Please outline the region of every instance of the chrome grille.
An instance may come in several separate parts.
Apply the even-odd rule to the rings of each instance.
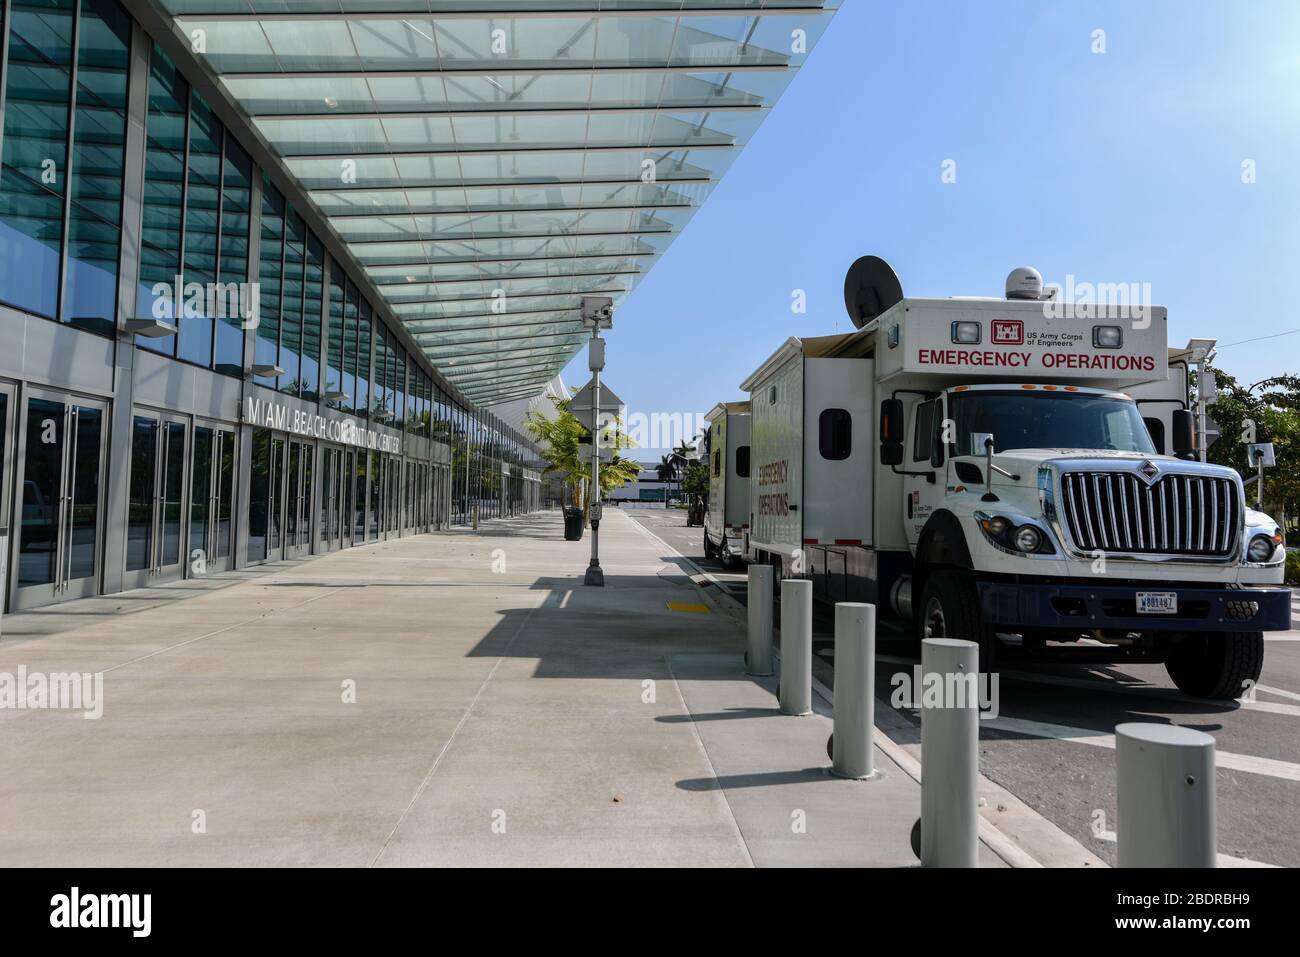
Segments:
[[[1241,515],[1238,487],[1231,478],[1185,474],[1166,474],[1150,485],[1134,473],[1110,471],[1075,471],[1061,474],[1063,513],[1073,541],[1080,550],[1221,557],[1232,556]]]

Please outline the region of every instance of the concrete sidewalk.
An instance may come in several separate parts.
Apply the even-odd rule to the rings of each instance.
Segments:
[[[323,558],[74,603],[4,618],[0,673],[103,672],[104,717],[92,721],[73,711],[0,709],[0,862],[9,865],[853,865],[912,866],[908,833],[919,812],[919,786],[881,751],[875,758],[884,776],[873,782],[842,781],[826,773],[827,716],[781,717],[769,687],[742,674],[743,631],[710,604],[659,542],[617,511],[607,510],[601,534],[605,589],[581,585],[590,542],[564,543],[558,511],[347,550]],[[1003,863],[982,846],[985,864]]]

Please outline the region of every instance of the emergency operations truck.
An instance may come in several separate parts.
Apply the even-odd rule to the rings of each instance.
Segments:
[[[1187,694],[1213,698],[1235,698],[1261,673],[1264,632],[1290,628],[1290,593],[1282,586],[1284,548],[1278,523],[1246,506],[1241,478],[1234,470],[1195,461],[1185,357],[1168,351],[1164,307],[1082,306],[1044,300],[1033,270],[1013,271],[1006,300],[903,298],[891,271],[878,259],[862,274],[863,257],[850,273],[845,299],[859,332],[788,340],[742,384],[752,407],[750,561],[773,563],[779,576],[810,578],[823,601],[868,601],[890,610],[922,637],[958,637],[978,642],[983,671],[1015,658],[1163,662],[1176,685]]]
[[[750,478],[750,402],[726,402],[715,406],[706,416],[709,426],[707,442],[709,478],[708,508],[704,524],[704,553],[707,558],[719,558],[726,567],[732,568],[742,563],[744,550],[743,535],[749,529]]]

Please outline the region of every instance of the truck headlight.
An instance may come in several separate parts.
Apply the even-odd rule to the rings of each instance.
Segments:
[[[1029,525],[1023,525],[1016,530],[1013,539],[1013,543],[1017,550],[1028,553],[1037,552],[1043,541],[1042,533],[1036,527]]]
[[[1251,539],[1247,551],[1247,561],[1259,564],[1268,563],[1273,557],[1282,539],[1281,533],[1277,532],[1272,535],[1264,534],[1257,535]]]
[[[1038,527],[1029,523],[1018,525],[1011,519],[1004,516],[978,512],[975,518],[986,538],[994,545],[1004,550],[1024,554],[1054,554],[1055,550],[1045,533]]]

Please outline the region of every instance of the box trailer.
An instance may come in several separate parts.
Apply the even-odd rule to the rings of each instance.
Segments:
[[[897,616],[920,637],[958,637],[978,642],[984,670],[1012,658],[1163,662],[1180,690],[1203,697],[1228,698],[1241,694],[1261,672],[1264,632],[1290,628],[1290,592],[1281,586],[1285,552],[1278,523],[1246,506],[1241,478],[1233,469],[1195,462],[1185,354],[1168,350],[1164,307],[1057,303],[1019,285],[1029,270],[1017,270],[1008,281],[1009,299],[927,299],[853,292],[846,283],[846,301],[859,332],[788,340],[742,384],[752,409],[750,561],[772,563],[780,576],[810,578],[821,601],[868,601]],[[861,300],[878,304],[868,314],[853,307]]]
[[[705,464],[709,471],[709,487],[708,506],[704,521],[704,552],[706,558],[719,558],[725,567],[732,568],[742,563],[744,552],[744,534],[749,530],[751,414],[749,402],[724,402],[714,407],[705,417],[709,425],[706,442],[708,458]]]

